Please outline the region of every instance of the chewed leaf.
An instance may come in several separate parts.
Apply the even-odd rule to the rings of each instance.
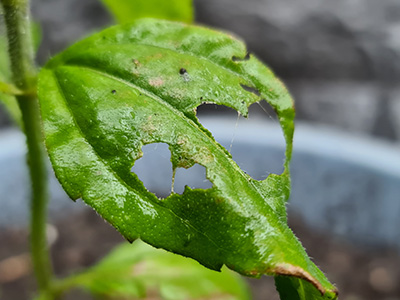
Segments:
[[[311,282],[320,294],[333,293],[335,289],[310,259],[286,223],[285,203],[289,196],[290,187],[289,162],[291,156],[294,112],[292,99],[283,85],[268,68],[251,55],[246,59],[247,52],[244,44],[232,36],[205,28],[164,21],[140,20],[133,24],[113,27],[79,42],[50,61],[42,70],[39,77],[39,94],[47,146],[57,177],[72,199],[81,198],[130,241],[139,238],[154,246],[195,259],[208,268],[218,270],[224,265],[244,275],[258,277],[263,274],[295,276]],[[198,121],[195,114],[197,106],[204,102],[230,106],[246,117],[250,105],[265,98],[277,112],[287,143],[285,169],[282,174],[271,174],[265,181],[256,181],[242,171],[227,152]],[[182,195],[174,193],[162,200],[148,191],[131,169],[135,162],[141,155],[141,146],[151,143],[165,143],[169,145],[173,168],[189,168],[195,164],[205,167],[207,179],[213,184],[212,188],[204,190],[186,188]],[[257,94],[242,86],[257,89]]]

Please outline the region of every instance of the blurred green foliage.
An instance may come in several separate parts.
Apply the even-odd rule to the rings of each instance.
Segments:
[[[194,14],[193,9],[192,0],[167,0],[163,1],[157,0],[101,0],[110,11],[118,23],[128,23],[140,18],[148,17],[188,23],[192,23]]]

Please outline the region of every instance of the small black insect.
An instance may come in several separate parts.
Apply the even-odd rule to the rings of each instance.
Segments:
[[[187,71],[185,68],[181,68],[179,71],[180,74],[183,75],[188,72]]]
[[[111,92],[112,94],[116,94],[116,90],[112,90]]]

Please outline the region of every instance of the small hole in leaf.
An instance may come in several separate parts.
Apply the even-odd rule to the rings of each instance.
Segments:
[[[179,168],[176,170],[174,188],[174,192],[181,194],[183,193],[186,185],[193,189],[198,189],[196,188],[204,189],[208,189],[212,187],[212,183],[206,178],[206,168],[198,164],[196,164],[189,169]]]
[[[168,145],[165,143],[156,143],[152,144],[149,144],[142,147],[143,155],[141,158],[136,161],[131,171],[135,173],[143,183],[148,190],[156,195],[156,196],[165,198],[171,193],[172,177],[172,164],[170,160],[171,154]]]
[[[281,174],[283,170],[285,148],[286,146],[284,136],[275,112],[265,100],[259,103],[255,103],[249,107],[249,118],[245,118],[239,115],[238,112],[230,108],[213,104],[206,104],[200,105],[197,109],[197,116],[202,125],[210,131],[216,140],[231,153],[233,159],[239,166],[244,171],[256,180],[264,180],[270,173]]]
[[[260,96],[261,95],[258,89],[242,84],[240,84],[243,89],[256,95],[256,96]]]

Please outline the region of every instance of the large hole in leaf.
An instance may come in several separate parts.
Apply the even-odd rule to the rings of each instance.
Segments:
[[[212,183],[206,178],[206,168],[198,164],[196,164],[189,169],[179,168],[176,170],[174,186],[174,192],[177,193],[182,194],[184,190],[186,185],[193,189],[198,188],[204,189],[208,189],[212,187]]]
[[[173,174],[172,169],[172,164],[170,160],[171,155],[168,144],[163,143],[155,143],[142,146],[143,156],[135,162],[132,170],[140,179],[148,190],[157,196],[165,199],[172,191],[172,178]],[[179,168],[176,170],[174,184],[174,192],[177,193],[182,194],[186,185],[193,189],[198,188],[207,189],[212,187],[212,183],[206,179],[206,169],[202,166],[196,164],[189,169]]]
[[[272,107],[265,101],[260,101],[259,103],[255,103],[249,107],[249,117],[245,118],[233,109],[223,106],[212,104],[203,104],[197,108],[197,116],[202,125],[208,129],[213,135],[215,139],[231,153],[232,157],[239,167],[253,178],[257,180],[264,180],[270,173],[281,174],[283,171],[283,165],[285,157],[285,139],[276,114]]]
[[[135,162],[132,170],[140,179],[148,190],[159,197],[167,197],[171,193],[172,179],[172,164],[170,160],[171,154],[168,147],[168,144],[162,143],[156,143],[152,144],[149,144],[142,147],[143,156]]]

